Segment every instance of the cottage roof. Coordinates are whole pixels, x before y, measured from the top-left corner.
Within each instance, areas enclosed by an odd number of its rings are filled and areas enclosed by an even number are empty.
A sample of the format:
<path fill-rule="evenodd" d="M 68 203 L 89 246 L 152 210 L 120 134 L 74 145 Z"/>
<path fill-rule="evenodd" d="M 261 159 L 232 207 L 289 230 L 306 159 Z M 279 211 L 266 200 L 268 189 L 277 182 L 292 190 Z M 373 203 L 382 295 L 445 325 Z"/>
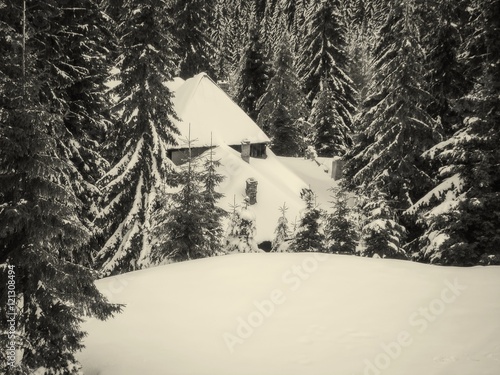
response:
<path fill-rule="evenodd" d="M 180 120 L 174 120 L 181 134 L 177 138 L 178 144 L 171 149 L 185 148 L 190 126 L 192 147 L 201 147 L 213 145 L 239 145 L 244 139 L 254 143 L 268 143 L 270 140 L 258 126 L 219 86 L 210 79 L 206 73 L 201 73 L 181 83 L 173 86 L 174 95 L 173 100 L 174 108 Z"/>

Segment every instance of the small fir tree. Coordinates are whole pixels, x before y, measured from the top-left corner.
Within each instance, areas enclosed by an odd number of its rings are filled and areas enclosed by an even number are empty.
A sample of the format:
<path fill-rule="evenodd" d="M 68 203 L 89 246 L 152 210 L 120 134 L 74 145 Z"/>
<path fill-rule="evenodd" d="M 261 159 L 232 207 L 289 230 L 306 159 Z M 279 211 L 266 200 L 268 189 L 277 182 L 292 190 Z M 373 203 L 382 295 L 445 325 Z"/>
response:
<path fill-rule="evenodd" d="M 227 216 L 227 212 L 216 204 L 225 196 L 216 190 L 220 183 L 224 180 L 224 176 L 220 174 L 217 170 L 221 165 L 220 160 L 213 160 L 214 152 L 211 147 L 208 157 L 205 160 L 201 177 L 201 181 L 204 187 L 202 194 L 204 199 L 205 215 L 204 223 L 205 239 L 210 253 L 217 255 L 224 254 L 223 247 L 224 229 L 221 221 Z"/>
<path fill-rule="evenodd" d="M 323 216 L 322 212 L 315 203 L 315 194 L 309 189 L 302 191 L 301 197 L 305 201 L 306 207 L 303 213 L 292 241 L 290 245 L 290 251 L 294 252 L 309 251 L 315 251 L 320 252 L 324 251 L 324 244 L 325 238 L 323 228 Z"/>
<path fill-rule="evenodd" d="M 393 210 L 388 203 L 386 195 L 375 189 L 373 194 L 362 201 L 361 208 L 365 217 L 363 221 L 361 232 L 361 256 L 400 259 L 407 259 L 407 255 L 402 247 L 404 236 L 406 231 L 404 227 L 399 224 Z"/>
<path fill-rule="evenodd" d="M 187 162 L 182 166 L 175 179 L 179 185 L 180 190 L 170 195 L 169 200 L 165 204 L 168 208 L 164 210 L 159 210 L 158 214 L 154 215 L 155 227 L 153 231 L 155 242 L 152 252 L 152 259 L 156 262 L 172 261 L 174 262 L 207 257 L 222 254 L 222 244 L 223 230 L 221 221 L 226 212 L 217 206 L 217 202 L 223 195 L 215 190 L 223 178 L 216 169 L 220 163 L 213 160 L 212 149 L 198 159 L 192 159 L 190 141 L 188 141 L 189 156 Z M 200 167 L 201 157 L 207 157 Z"/>
<path fill-rule="evenodd" d="M 240 210 L 237 206 L 233 206 L 233 210 L 228 227 L 226 238 L 226 253 L 237 252 L 246 253 L 261 252 L 258 248 L 255 239 L 256 228 L 255 219 L 255 214 L 248 208 L 248 199 L 245 199 L 244 205 Z"/>
<path fill-rule="evenodd" d="M 326 218 L 325 233 L 327 245 L 327 251 L 331 253 L 342 254 L 354 254 L 359 239 L 357 227 L 356 216 L 353 208 L 349 206 L 349 197 L 347 193 L 340 188 L 332 188 L 332 205 L 331 210 L 327 213 Z"/>
<path fill-rule="evenodd" d="M 286 216 L 286 212 L 288 209 L 285 202 L 282 207 L 280 207 L 281 216 L 279 217 L 276 229 L 275 230 L 275 234 L 274 238 L 272 242 L 272 247 L 271 252 L 286 252 L 286 244 L 285 242 L 289 239 L 290 235 L 290 229 L 288 220 Z"/>

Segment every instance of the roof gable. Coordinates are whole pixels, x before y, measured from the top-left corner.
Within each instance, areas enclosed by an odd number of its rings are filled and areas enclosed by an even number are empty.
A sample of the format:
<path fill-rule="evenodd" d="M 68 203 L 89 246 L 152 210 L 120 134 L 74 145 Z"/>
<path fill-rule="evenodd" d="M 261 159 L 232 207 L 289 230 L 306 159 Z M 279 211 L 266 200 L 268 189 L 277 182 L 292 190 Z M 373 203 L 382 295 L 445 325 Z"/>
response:
<path fill-rule="evenodd" d="M 203 72 L 187 80 L 175 89 L 173 100 L 174 108 L 180 120 L 174 121 L 181 133 L 177 138 L 178 145 L 171 148 L 184 148 L 190 132 L 191 143 L 192 147 L 199 147 L 224 144 L 231 145 L 239 145 L 244 140 L 248 140 L 252 143 L 266 143 L 271 141 L 252 119 L 216 84 Z"/>

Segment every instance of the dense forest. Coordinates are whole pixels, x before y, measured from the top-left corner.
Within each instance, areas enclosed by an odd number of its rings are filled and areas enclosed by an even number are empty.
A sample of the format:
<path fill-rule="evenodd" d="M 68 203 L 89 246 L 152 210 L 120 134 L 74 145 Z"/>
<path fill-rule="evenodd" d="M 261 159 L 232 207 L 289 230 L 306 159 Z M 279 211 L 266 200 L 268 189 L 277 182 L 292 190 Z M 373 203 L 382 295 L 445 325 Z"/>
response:
<path fill-rule="evenodd" d="M 171 93 L 164 83 L 178 76 L 187 79 L 202 71 L 228 88 L 228 93 L 271 138 L 270 148 L 279 156 L 341 157 L 345 163 L 342 187 L 332 192 L 334 207 L 328 211 L 316 206 L 310 194 L 305 194 L 305 213 L 293 234 L 283 206 L 273 251 L 283 251 L 283 243 L 289 241 L 289 251 L 316 251 L 404 259 L 435 264 L 464 266 L 500 264 L 500 0 L 107 0 L 0 0 L 0 244 L 2 349 L 12 345 L 9 332 L 17 332 L 14 361 L 8 363 L 4 349 L 0 354 L 0 372 L 7 374 L 77 374 L 80 368 L 73 354 L 82 347 L 81 317 L 85 315 L 106 319 L 120 311 L 120 306 L 109 304 L 93 285 L 96 278 L 139 269 L 158 262 L 178 261 L 222 254 L 229 248 L 254 250 L 252 217 L 245 208 L 228 213 L 217 207 L 218 187 L 223 177 L 217 174 L 218 160 L 191 160 L 182 168 L 175 168 L 166 154 L 177 133 Z M 15 299 L 6 286 L 15 273 Z M 226 236 L 222 222 L 228 214 L 230 226 Z M 348 195 L 357 197 L 355 206 L 346 203 Z M 17 318 L 11 331 L 7 328 L 13 315 Z M 110 89 L 109 81 L 120 82 Z"/>

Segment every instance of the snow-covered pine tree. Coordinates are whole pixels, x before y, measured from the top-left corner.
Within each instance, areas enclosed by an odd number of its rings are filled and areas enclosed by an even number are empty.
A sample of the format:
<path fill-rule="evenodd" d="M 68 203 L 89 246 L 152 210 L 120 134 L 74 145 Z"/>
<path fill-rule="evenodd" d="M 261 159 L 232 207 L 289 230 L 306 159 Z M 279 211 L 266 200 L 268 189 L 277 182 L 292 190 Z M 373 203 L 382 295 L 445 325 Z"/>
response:
<path fill-rule="evenodd" d="M 244 205 L 241 209 L 235 205 L 232 212 L 226 234 L 226 241 L 225 252 L 227 253 L 238 252 L 245 253 L 262 252 L 258 248 L 255 238 L 256 229 L 255 214 L 248 208 L 248 200 L 245 199 Z"/>
<path fill-rule="evenodd" d="M 327 83 L 334 99 L 335 110 L 342 119 L 344 125 L 349 129 L 353 128 L 351 115 L 355 109 L 355 99 L 356 93 L 351 80 L 347 74 L 348 69 L 347 60 L 345 27 L 342 23 L 338 0 L 330 1 L 312 2 L 306 14 L 306 34 L 301 44 L 298 65 L 299 77 L 304 81 L 304 87 L 307 97 L 309 106 L 317 96 L 322 86 L 320 82 Z"/>
<path fill-rule="evenodd" d="M 74 170 L 73 163 L 58 147 L 65 134 L 64 115 L 69 105 L 61 85 L 61 79 L 69 86 L 74 83 L 74 76 L 67 76 L 52 63 L 57 56 L 63 60 L 67 51 L 63 48 L 61 15 L 68 10 L 45 2 L 4 0 L 0 4 L 0 122 L 0 255 L 0 270 L 2 282 L 0 289 L 0 320 L 2 328 L 11 325 L 7 321 L 15 316 L 16 348 L 16 360 L 13 367 L 4 360 L 0 361 L 0 372 L 4 374 L 28 375 L 36 373 L 65 374 L 77 374 L 81 370 L 74 354 L 83 347 L 82 340 L 86 334 L 79 329 L 83 316 L 92 316 L 105 320 L 120 310 L 119 306 L 110 305 L 94 285 L 96 274 L 88 268 L 77 263 L 83 247 L 89 239 L 90 233 L 83 221 L 82 204 L 75 193 L 72 181 Z M 15 281 L 15 304 L 7 304 L 8 279 Z M 0 346 L 5 349 L 10 341 L 7 330 L 3 329 L 0 335 Z"/>
<path fill-rule="evenodd" d="M 170 32 L 172 21 L 167 10 L 168 2 L 161 0 L 131 0 L 125 2 L 119 11 L 117 33 L 122 54 L 118 62 L 119 72 L 116 77 L 121 83 L 113 90 L 118 99 L 114 109 L 117 117 L 117 130 L 110 142 L 116 149 L 118 154 L 112 162 L 112 167 L 99 182 L 104 194 L 103 207 L 98 218 L 104 244 L 95 257 L 95 264 L 103 276 L 137 269 L 148 262 L 150 249 L 148 237 L 151 222 L 150 218 L 159 187 L 165 183 L 171 164 L 166 152 L 167 144 L 176 142 L 172 135 L 178 131 L 172 121 L 174 115 L 171 100 L 172 94 L 164 84 L 172 79 L 175 68 L 175 56 L 172 50 L 173 40 Z"/>
<path fill-rule="evenodd" d="M 320 83 L 320 90 L 313 101 L 311 111 L 308 122 L 310 123 L 313 131 L 312 138 L 313 145 L 319 156 L 341 156 L 345 154 L 348 149 L 352 146 L 352 140 L 351 136 L 352 130 L 350 123 L 345 123 L 344 118 L 338 111 L 334 94 L 331 90 L 330 86 L 327 82 L 322 80 Z"/>
<path fill-rule="evenodd" d="M 225 177 L 216 171 L 221 165 L 220 160 L 214 160 L 214 152 L 212 146 L 208 153 L 208 157 L 205 153 L 205 160 L 203 164 L 203 171 L 201 177 L 201 181 L 204 188 L 202 192 L 204 199 L 205 214 L 204 221 L 204 230 L 206 246 L 210 254 L 218 255 L 223 253 L 223 249 L 224 229 L 222 223 L 223 218 L 227 216 L 227 212 L 216 204 L 224 197 L 224 194 L 217 191 L 216 189 Z"/>
<path fill-rule="evenodd" d="M 280 2 L 273 0 L 264 0 L 266 1 L 264 14 L 261 23 L 261 31 L 260 31 L 263 44 L 267 47 L 269 57 L 271 58 L 279 49 L 279 45 L 281 42 L 282 37 L 286 32 L 285 22 L 286 17 L 283 13 Z"/>
<path fill-rule="evenodd" d="M 371 58 L 373 50 L 374 38 L 379 27 L 378 21 L 376 15 L 377 6 L 375 1 L 369 0 L 357 0 L 344 3 L 344 9 L 346 28 L 347 52 L 350 60 L 348 72 L 350 77 L 357 92 L 356 102 L 358 106 L 366 100 L 370 80 L 372 75 Z"/>
<path fill-rule="evenodd" d="M 158 263 L 169 261 L 175 262 L 208 257 L 221 253 L 223 232 L 221 222 L 223 211 L 215 205 L 222 195 L 214 190 L 221 181 L 223 177 L 215 172 L 215 163 L 209 154 L 209 159 L 203 166 L 207 170 L 200 172 L 199 160 L 194 160 L 190 155 L 186 163 L 182 165 L 175 179 L 179 183 L 180 190 L 171 194 L 166 204 L 169 208 L 154 215 L 156 225 L 153 231 L 154 243 L 152 251 L 152 259 Z"/>
<path fill-rule="evenodd" d="M 361 204 L 361 208 L 364 218 L 361 231 L 361 248 L 360 255 L 367 257 L 376 257 L 385 258 L 404 259 L 408 258 L 406 253 L 402 247 L 406 229 L 397 222 L 397 218 L 393 210 L 387 201 L 387 196 L 379 191 L 374 190 L 371 195 L 364 197 Z"/>
<path fill-rule="evenodd" d="M 358 231 L 359 223 L 357 223 L 357 216 L 354 208 L 349 205 L 349 197 L 347 192 L 341 188 L 337 187 L 331 189 L 332 204 L 331 209 L 327 212 L 325 222 L 325 234 L 327 245 L 327 251 L 331 253 L 342 254 L 355 254 L 356 248 L 359 238 Z"/>
<path fill-rule="evenodd" d="M 424 22 L 422 26 L 423 46 L 428 51 L 425 56 L 426 73 L 425 77 L 428 82 L 428 90 L 433 99 L 429 104 L 428 111 L 432 118 L 440 122 L 444 136 L 451 136 L 457 129 L 457 125 L 462 122 L 460 111 L 456 104 L 457 99 L 464 96 L 471 89 L 471 83 L 465 71 L 466 66 L 460 57 L 462 42 L 469 26 L 466 21 L 466 11 L 469 1 L 443 0 L 434 4 L 430 4 L 423 12 Z"/>
<path fill-rule="evenodd" d="M 278 0 L 278 6 L 276 8 L 281 14 L 282 12 L 285 22 L 286 28 L 292 37 L 292 43 L 291 48 L 294 53 L 298 52 L 299 43 L 302 41 L 305 34 L 306 22 L 306 11 L 311 2 L 308 0 Z"/>
<path fill-rule="evenodd" d="M 237 69 L 235 86 L 234 91 L 234 96 L 236 101 L 243 110 L 256 122 L 259 112 L 257 106 L 257 101 L 265 93 L 270 77 L 270 69 L 268 65 L 267 58 L 264 48 L 260 40 L 259 29 L 255 25 L 249 32 L 249 40 L 241 58 Z"/>
<path fill-rule="evenodd" d="M 291 232 L 288 220 L 286 216 L 286 212 L 288 209 L 285 202 L 279 209 L 281 213 L 275 230 L 275 234 L 274 238 L 272 242 L 272 247 L 271 252 L 283 252 L 287 251 L 285 242 L 289 239 Z"/>
<path fill-rule="evenodd" d="M 62 56 L 49 48 L 45 49 L 46 58 L 58 73 L 59 79 L 57 86 L 52 87 L 49 96 L 59 95 L 64 102 L 60 109 L 64 114 L 64 130 L 58 143 L 59 150 L 73 165 L 72 182 L 76 195 L 83 202 L 82 213 L 86 226 L 94 232 L 92 221 L 96 213 L 95 204 L 99 195 L 96 182 L 110 165 L 101 154 L 100 149 L 110 122 L 110 100 L 104 83 L 108 78 L 111 65 L 111 51 L 116 49 L 115 40 L 111 30 L 111 21 L 95 0 L 66 0 L 51 25 L 53 31 L 58 24 L 58 43 L 48 43 L 64 51 Z M 91 263 L 90 255 L 97 245 L 92 238 L 81 262 Z"/>
<path fill-rule="evenodd" d="M 418 40 L 419 20 L 414 10 L 415 4 L 411 1 L 393 1 L 388 8 L 387 22 L 380 31 L 375 50 L 374 69 L 375 73 L 368 98 L 364 105 L 357 128 L 363 130 L 358 134 L 356 144 L 346 157 L 347 162 L 343 172 L 350 186 L 361 186 L 363 191 L 378 189 L 387 194 L 393 208 L 406 209 L 422 196 L 429 187 L 431 179 L 422 163 L 421 154 L 435 144 L 440 138 L 433 120 L 426 111 L 429 94 L 424 90 L 422 49 Z"/>
<path fill-rule="evenodd" d="M 323 224 L 323 214 L 317 205 L 315 195 L 311 190 L 307 189 L 302 191 L 301 198 L 305 201 L 306 207 L 303 213 L 289 248 L 291 252 L 303 252 L 305 251 L 320 252 L 324 251 L 325 247 L 325 238 Z"/>
<path fill-rule="evenodd" d="M 215 3 L 213 13 L 213 26 L 210 38 L 214 46 L 215 54 L 213 60 L 213 64 L 215 75 L 219 80 L 226 81 L 228 80 L 233 70 L 236 66 L 238 61 L 234 59 L 236 54 L 234 50 L 234 42 L 231 37 L 231 33 L 235 26 L 236 21 L 232 14 L 232 8 L 228 7 L 227 0 L 216 0 Z"/>
<path fill-rule="evenodd" d="M 426 225 L 426 232 L 420 238 L 421 250 L 414 255 L 417 260 L 448 265 L 500 264 L 500 179 L 499 168 L 500 152 L 498 146 L 500 139 L 499 125 L 500 121 L 499 93 L 500 81 L 500 48 L 498 44 L 500 1 L 495 0 L 473 1 L 470 8 L 472 24 L 471 31 L 466 40 L 464 51 L 467 75 L 476 82 L 471 91 L 460 100 L 460 106 L 465 119 L 455 134 L 426 153 L 428 158 L 442 162 L 438 184 L 412 209 L 420 210 L 420 217 Z"/>
<path fill-rule="evenodd" d="M 176 40 L 175 51 L 180 59 L 180 63 L 178 75 L 184 79 L 188 79 L 199 73 L 204 72 L 214 79 L 218 78 L 215 73 L 213 62 L 215 55 L 215 47 L 211 37 L 213 26 L 213 16 L 212 12 L 215 7 L 215 0 L 175 0 L 172 10 L 173 14 L 172 18 L 174 23 L 171 29 Z"/>
<path fill-rule="evenodd" d="M 290 39 L 284 37 L 274 61 L 274 73 L 263 96 L 257 101 L 258 115 L 257 122 L 264 132 L 271 137 L 271 148 L 276 155 L 285 156 L 297 156 L 303 153 L 303 143 L 301 129 L 301 121 L 306 115 L 307 109 L 300 85 L 300 81 L 296 74 L 294 66 L 294 59 L 290 50 Z"/>

